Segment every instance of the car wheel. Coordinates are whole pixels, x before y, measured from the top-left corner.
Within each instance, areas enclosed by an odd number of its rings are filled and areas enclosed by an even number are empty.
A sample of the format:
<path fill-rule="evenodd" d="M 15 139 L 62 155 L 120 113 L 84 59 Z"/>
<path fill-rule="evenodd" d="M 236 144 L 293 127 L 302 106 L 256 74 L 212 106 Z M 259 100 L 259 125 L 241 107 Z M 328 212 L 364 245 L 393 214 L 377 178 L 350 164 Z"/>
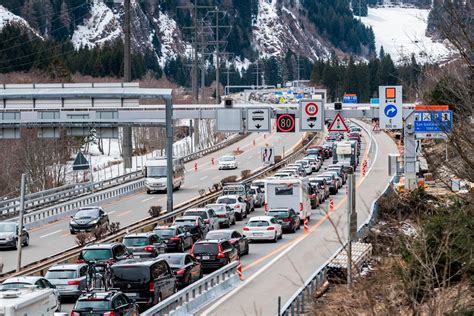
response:
<path fill-rule="evenodd" d="M 235 225 L 236 223 L 236 221 L 235 216 L 234 216 L 232 224 Z"/>
<path fill-rule="evenodd" d="M 150 190 L 146 190 L 146 193 L 149 194 L 152 192 Z"/>
<path fill-rule="evenodd" d="M 24 246 L 29 246 L 29 235 L 27 235 L 24 242 Z"/>
<path fill-rule="evenodd" d="M 247 255 L 249 254 L 249 244 L 247 242 L 246 246 L 246 249 L 244 254 Z"/>
<path fill-rule="evenodd" d="M 273 240 L 272 241 L 273 243 L 277 243 L 278 239 L 278 235 L 276 231 L 275 230 L 275 235 Z"/>
<path fill-rule="evenodd" d="M 292 233 L 296 233 L 297 228 L 294 226 L 293 225 L 291 232 Z"/>
<path fill-rule="evenodd" d="M 180 243 L 180 252 L 184 252 L 185 250 L 184 243 L 182 240 Z"/>

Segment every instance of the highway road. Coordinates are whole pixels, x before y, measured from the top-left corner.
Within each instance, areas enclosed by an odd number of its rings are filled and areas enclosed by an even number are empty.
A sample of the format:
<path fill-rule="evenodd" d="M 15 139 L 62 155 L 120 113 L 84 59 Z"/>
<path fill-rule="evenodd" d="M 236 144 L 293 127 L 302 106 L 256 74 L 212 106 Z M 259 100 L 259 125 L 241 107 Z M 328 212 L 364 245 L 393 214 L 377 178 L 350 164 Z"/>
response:
<path fill-rule="evenodd" d="M 177 205 L 199 195 L 198 190 L 208 188 L 222 179 L 230 175 L 240 175 L 241 171 L 246 169 L 255 170 L 262 167 L 260 160 L 260 148 L 266 144 L 274 146 L 277 155 L 290 152 L 291 148 L 302 138 L 302 133 L 284 134 L 272 133 L 252 133 L 247 137 L 231 146 L 186 164 L 185 183 L 182 188 L 174 193 L 174 203 Z M 64 219 L 30 230 L 30 246 L 24 248 L 22 264 L 27 264 L 61 252 L 75 245 L 75 237 L 69 234 L 69 217 Z M 147 194 L 142 191 L 117 199 L 109 200 L 99 203 L 109 215 L 111 222 L 120 222 L 121 227 L 148 217 L 148 211 L 151 206 L 161 205 L 166 209 L 166 194 Z M 221 171 L 217 169 L 217 159 L 224 154 L 230 153 L 238 148 L 243 152 L 238 157 L 239 169 Z M 0 250 L 0 254 L 4 263 L 4 272 L 16 269 L 16 250 Z M 194 170 L 194 162 L 198 162 L 198 171 Z M 211 164 L 211 157 L 215 158 L 216 165 Z"/>
<path fill-rule="evenodd" d="M 283 304 L 303 285 L 305 280 L 310 276 L 335 253 L 341 244 L 337 236 L 343 240 L 347 240 L 347 212 L 345 188 L 334 198 L 335 211 L 328 213 L 327 201 L 323 206 L 323 210 L 313 211 L 309 234 L 304 234 L 301 229 L 297 234 L 285 234 L 283 239 L 276 244 L 251 244 L 250 255 L 242 258 L 244 280 L 238 287 L 202 309 L 200 314 L 205 315 L 273 315 L 277 313 L 279 295 Z M 373 154 L 369 157 L 367 151 L 367 142 L 363 142 L 361 159 L 371 159 L 370 167 L 366 176 L 362 177 L 358 168 L 357 177 L 356 207 L 358 214 L 358 225 L 364 222 L 369 216 L 371 204 L 386 187 L 390 179 L 387 173 L 388 155 L 398 153 L 395 143 L 384 133 L 373 135 L 375 141 Z M 367 141 L 368 135 L 363 135 Z M 366 125 L 369 130 L 370 126 Z"/>

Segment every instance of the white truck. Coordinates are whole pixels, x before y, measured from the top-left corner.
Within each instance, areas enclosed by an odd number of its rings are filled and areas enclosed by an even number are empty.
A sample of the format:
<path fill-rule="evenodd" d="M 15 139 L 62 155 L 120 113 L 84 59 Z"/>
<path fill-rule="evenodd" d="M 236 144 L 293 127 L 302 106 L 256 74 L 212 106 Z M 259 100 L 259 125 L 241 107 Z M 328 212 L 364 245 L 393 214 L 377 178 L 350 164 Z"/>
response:
<path fill-rule="evenodd" d="M 358 149 L 356 145 L 355 141 L 341 141 L 335 143 L 333 153 L 333 164 L 341 164 L 346 167 L 353 166 L 354 170 L 358 163 L 357 158 L 357 151 Z"/>
<path fill-rule="evenodd" d="M 148 194 L 155 191 L 166 191 L 167 187 L 167 162 L 166 157 L 157 157 L 159 158 L 150 159 L 146 161 L 145 168 L 145 186 Z M 184 182 L 184 175 L 185 169 L 184 162 L 183 158 L 173 158 L 173 189 L 179 189 Z"/>
<path fill-rule="evenodd" d="M 311 204 L 309 190 L 309 183 L 307 178 L 290 178 L 286 179 L 282 178 L 283 179 L 268 179 L 265 183 L 265 213 L 272 209 L 289 207 L 298 213 L 302 223 L 307 217 L 309 221 L 311 213 Z"/>
<path fill-rule="evenodd" d="M 0 316 L 52 316 L 55 314 L 55 310 L 57 306 L 56 297 L 52 289 L 43 289 L 24 288 L 20 289 L 10 289 L 0 290 Z"/>

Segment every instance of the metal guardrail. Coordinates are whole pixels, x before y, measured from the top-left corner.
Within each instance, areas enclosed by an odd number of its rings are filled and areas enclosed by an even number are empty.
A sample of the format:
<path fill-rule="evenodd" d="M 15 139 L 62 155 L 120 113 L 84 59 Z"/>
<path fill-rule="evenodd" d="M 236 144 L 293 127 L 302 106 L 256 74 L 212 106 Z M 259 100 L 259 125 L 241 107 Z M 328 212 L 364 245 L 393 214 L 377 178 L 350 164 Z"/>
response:
<path fill-rule="evenodd" d="M 45 215 L 33 213 L 38 208 L 68 200 L 100 191 L 126 183 L 143 177 L 142 170 L 137 170 L 112 178 L 92 183 L 74 184 L 64 186 L 26 195 L 25 206 L 26 213 L 32 213 L 32 219 L 43 219 L 50 214 L 53 216 L 64 212 L 64 207 L 57 208 L 53 207 L 49 208 L 43 212 Z M 183 157 L 185 162 L 188 162 L 228 146 L 244 138 L 247 135 L 236 134 L 237 136 L 231 137 L 222 142 L 207 148 Z M 0 217 L 13 216 L 19 213 L 20 205 L 20 198 L 5 200 L 0 202 Z M 77 207 L 88 205 L 82 203 Z M 135 190 L 137 186 L 131 185 Z M 101 199 L 90 203 L 102 201 Z M 130 192 L 126 188 L 125 193 Z M 85 199 L 88 201 L 91 199 Z"/>
<path fill-rule="evenodd" d="M 100 240 L 105 243 L 121 240 L 125 234 L 135 232 L 143 232 L 152 230 L 158 223 L 165 223 L 173 220 L 174 217 L 179 216 L 188 208 L 197 207 L 201 207 L 215 200 L 220 194 L 222 190 L 218 190 L 195 198 L 180 204 L 171 212 L 155 218 L 151 217 L 146 218 L 126 226 L 122 228 L 117 232 Z M 65 250 L 59 253 L 29 264 L 22 267 L 20 272 L 11 271 L 0 274 L 0 282 L 9 277 L 20 275 L 44 275 L 49 267 L 60 262 L 75 262 L 82 247 L 76 246 Z M 266 176 L 275 170 L 288 163 L 297 160 L 304 151 L 317 137 L 315 136 L 309 141 L 307 145 L 297 149 L 283 160 L 275 164 L 256 172 L 256 173 L 243 181 L 248 182 Z M 100 194 L 112 194 L 109 192 L 104 192 Z M 143 182 L 145 180 L 138 180 Z M 119 190 L 120 188 L 113 190 Z"/>
<path fill-rule="evenodd" d="M 183 289 L 156 305 L 141 313 L 142 316 L 183 315 L 190 315 L 202 304 L 217 296 L 225 293 L 230 288 L 240 281 L 237 272 L 237 268 L 240 263 L 235 261 L 217 270 Z M 190 302 L 194 303 L 190 306 Z"/>

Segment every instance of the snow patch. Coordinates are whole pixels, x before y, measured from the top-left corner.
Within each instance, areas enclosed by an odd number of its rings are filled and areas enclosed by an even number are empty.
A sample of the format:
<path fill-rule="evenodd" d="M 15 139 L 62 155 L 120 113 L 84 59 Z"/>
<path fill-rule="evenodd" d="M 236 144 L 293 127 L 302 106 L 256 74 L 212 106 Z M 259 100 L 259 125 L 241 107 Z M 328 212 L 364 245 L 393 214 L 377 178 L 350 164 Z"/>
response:
<path fill-rule="evenodd" d="M 163 68 L 167 60 L 176 59 L 178 54 L 183 53 L 182 49 L 183 43 L 180 43 L 180 33 L 176 21 L 168 16 L 169 15 L 158 10 L 158 19 L 154 18 L 152 21 L 156 23 L 158 30 L 158 34 L 161 40 L 161 55 L 158 59 L 159 64 Z"/>
<path fill-rule="evenodd" d="M 14 24 L 22 28 L 27 30 L 35 35 L 40 38 L 43 39 L 43 37 L 39 34 L 30 26 L 28 22 L 21 17 L 14 14 L 7 9 L 1 5 L 0 6 L 0 30 L 2 30 L 6 25 L 10 24 Z"/>
<path fill-rule="evenodd" d="M 393 7 L 382 7 L 380 8 L 368 8 L 368 17 L 362 17 L 361 20 L 365 25 L 372 27 L 374 32 L 377 51 L 380 51 L 380 47 L 383 46 L 385 53 L 390 54 L 393 60 L 397 62 L 403 62 L 406 58 L 410 59 L 413 52 L 417 61 L 422 63 L 442 61 L 450 58 L 451 52 L 445 44 L 438 42 L 434 42 L 431 38 L 426 36 L 427 21 L 430 10 L 424 9 Z"/>
<path fill-rule="evenodd" d="M 109 42 L 121 37 L 123 33 L 118 17 L 114 15 L 111 9 L 105 5 L 102 1 L 94 0 L 90 9 L 91 16 L 85 20 L 83 25 L 78 25 L 72 37 L 72 43 L 76 49 L 87 46 L 90 48 L 103 45 L 104 43 Z"/>

